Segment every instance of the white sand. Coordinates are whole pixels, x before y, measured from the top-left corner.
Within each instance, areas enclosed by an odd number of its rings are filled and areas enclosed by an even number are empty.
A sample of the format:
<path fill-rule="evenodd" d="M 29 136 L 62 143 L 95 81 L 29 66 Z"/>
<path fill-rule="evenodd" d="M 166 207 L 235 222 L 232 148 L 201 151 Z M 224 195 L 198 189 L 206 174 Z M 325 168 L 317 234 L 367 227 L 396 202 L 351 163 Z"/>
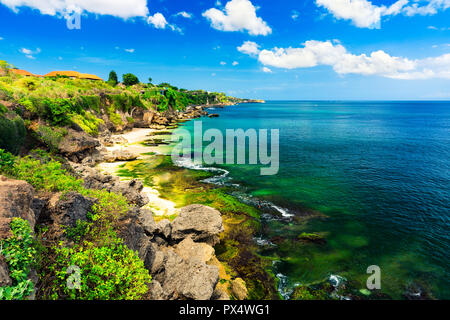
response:
<path fill-rule="evenodd" d="M 107 151 L 122 150 L 127 150 L 132 153 L 141 155 L 140 160 L 146 157 L 143 153 L 156 152 L 158 147 L 150 147 L 141 145 L 140 143 L 148 139 L 150 134 L 155 132 L 158 130 L 150 129 L 136 128 L 129 132 L 117 135 L 126 139 L 129 142 L 125 144 L 118 144 L 112 147 L 106 147 Z M 150 201 L 147 206 L 156 216 L 174 215 L 179 213 L 179 209 L 176 208 L 174 202 L 161 198 L 158 190 L 154 188 L 145 187 L 142 192 L 147 195 Z M 101 171 L 109 175 L 117 176 L 117 172 L 120 166 L 127 162 L 104 163 L 99 164 L 97 168 Z M 121 177 L 121 180 L 130 180 Z"/>

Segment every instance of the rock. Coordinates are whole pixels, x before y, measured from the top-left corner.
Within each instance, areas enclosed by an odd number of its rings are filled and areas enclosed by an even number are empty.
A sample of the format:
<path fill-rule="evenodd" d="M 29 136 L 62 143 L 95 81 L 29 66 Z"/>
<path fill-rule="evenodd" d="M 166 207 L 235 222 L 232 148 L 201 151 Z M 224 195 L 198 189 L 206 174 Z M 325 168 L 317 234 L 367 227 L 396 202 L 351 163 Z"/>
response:
<path fill-rule="evenodd" d="M 186 260 L 190 259 L 190 258 L 199 260 L 200 261 L 206 263 L 208 262 L 214 257 L 215 251 L 213 247 L 207 244 L 203 243 L 196 243 L 189 237 L 178 244 L 175 248 L 175 252 L 182 258 Z"/>
<path fill-rule="evenodd" d="M 5 258 L 0 254 L 0 287 L 9 286 L 13 285 L 12 284 L 12 281 L 9 275 L 9 270 L 8 265 Z"/>
<path fill-rule="evenodd" d="M 157 225 L 154 219 L 152 212 L 148 209 L 141 209 L 138 214 L 138 218 L 139 222 L 144 229 L 145 233 L 149 236 L 153 235 L 158 229 Z"/>
<path fill-rule="evenodd" d="M 172 229 L 171 226 L 170 221 L 166 219 L 162 220 L 157 224 L 157 230 L 156 232 L 163 235 L 166 239 L 169 239 L 171 234 Z"/>
<path fill-rule="evenodd" d="M 150 300 L 166 300 L 167 298 L 167 296 L 165 295 L 160 283 L 158 281 L 154 280 L 153 279 L 149 286 L 150 298 Z"/>
<path fill-rule="evenodd" d="M 232 293 L 238 300 L 242 300 L 246 299 L 248 295 L 248 291 L 246 287 L 245 282 L 240 278 L 235 278 L 231 283 L 231 287 Z"/>
<path fill-rule="evenodd" d="M 104 146 L 110 147 L 115 145 L 116 144 L 127 144 L 128 142 L 124 137 L 120 136 L 114 136 L 111 135 L 104 137 L 101 141 Z"/>
<path fill-rule="evenodd" d="M 114 151 L 104 154 L 103 157 L 104 161 L 108 162 L 125 161 L 130 161 L 135 160 L 140 156 L 132 153 L 127 150 L 114 150 Z"/>
<path fill-rule="evenodd" d="M 121 182 L 113 186 L 110 191 L 114 193 L 121 194 L 131 203 L 139 207 L 142 207 L 148 203 L 149 201 L 148 197 L 144 194 L 141 193 L 144 187 L 142 182 L 135 179 L 130 181 L 125 182 Z"/>
<path fill-rule="evenodd" d="M 225 291 L 217 286 L 213 293 L 212 300 L 219 300 L 226 301 L 230 300 L 230 298 L 226 291 Z"/>
<path fill-rule="evenodd" d="M 164 281 L 162 286 L 165 294 L 172 299 L 182 299 L 205 300 L 211 299 L 216 285 L 219 279 L 219 275 L 217 267 L 210 266 L 193 259 L 185 261 L 171 250 L 167 250 L 167 260 L 165 264 Z"/>
<path fill-rule="evenodd" d="M 219 114 L 209 114 L 209 116 L 208 114 L 209 118 L 215 118 L 219 117 Z"/>
<path fill-rule="evenodd" d="M 138 214 L 136 212 L 137 209 L 133 209 L 124 216 L 119 222 L 119 236 L 124 240 L 124 244 L 131 250 L 137 252 L 140 259 L 144 261 L 146 260 L 148 254 L 153 254 L 154 247 L 152 247 L 151 238 L 147 236 L 143 226 L 139 222 Z"/>
<path fill-rule="evenodd" d="M 172 222 L 172 240 L 182 240 L 191 235 L 192 240 L 199 242 L 205 242 L 213 246 L 219 242 L 219 234 L 224 231 L 220 212 L 210 207 L 195 204 L 182 208 L 178 217 Z"/>
<path fill-rule="evenodd" d="M 92 212 L 92 208 L 98 200 L 92 198 L 88 198 L 78 193 L 74 192 L 69 192 L 62 197 L 56 204 L 53 211 L 52 217 L 54 221 L 58 224 L 71 227 L 75 227 L 78 220 L 83 221 L 87 221 L 87 214 Z"/>
<path fill-rule="evenodd" d="M 97 147 L 101 145 L 97 139 L 93 138 L 83 131 L 77 131 L 69 127 L 68 133 L 62 140 L 58 146 L 58 150 L 64 155 L 74 162 L 80 162 L 90 154 Z"/>
<path fill-rule="evenodd" d="M 17 217 L 28 221 L 32 229 L 34 229 L 36 220 L 35 214 L 31 208 L 32 202 L 34 198 L 34 189 L 31 185 L 24 181 L 14 180 L 1 177 L 0 182 L 0 239 L 4 239 L 10 236 L 10 223 L 12 219 Z"/>
<path fill-rule="evenodd" d="M 151 243 L 149 247 L 148 246 L 147 254 L 145 258 L 144 263 L 145 266 L 150 272 L 153 275 L 157 274 L 162 271 L 167 258 L 163 251 L 155 244 Z"/>

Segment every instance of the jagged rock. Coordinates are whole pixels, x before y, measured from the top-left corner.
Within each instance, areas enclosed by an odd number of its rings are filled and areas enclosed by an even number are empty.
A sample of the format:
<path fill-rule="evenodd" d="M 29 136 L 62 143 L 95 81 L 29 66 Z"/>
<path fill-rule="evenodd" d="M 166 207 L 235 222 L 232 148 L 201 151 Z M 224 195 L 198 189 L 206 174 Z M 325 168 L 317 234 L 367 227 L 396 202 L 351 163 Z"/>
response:
<path fill-rule="evenodd" d="M 156 232 L 163 235 L 166 239 L 169 239 L 171 234 L 172 229 L 171 226 L 170 221 L 166 219 L 162 220 L 157 224 L 157 230 Z"/>
<path fill-rule="evenodd" d="M 9 270 L 8 265 L 5 258 L 0 254 L 0 287 L 8 286 L 12 285 L 12 281 L 9 275 Z"/>
<path fill-rule="evenodd" d="M 142 207 L 148 203 L 149 201 L 148 197 L 144 194 L 141 193 L 144 187 L 142 182 L 135 179 L 130 181 L 125 182 L 121 182 L 113 186 L 110 191 L 114 193 L 121 194 L 131 203 L 139 207 Z"/>
<path fill-rule="evenodd" d="M 75 227 L 78 220 L 83 221 L 87 221 L 87 214 L 92 212 L 92 208 L 97 201 L 96 199 L 84 197 L 84 196 L 78 193 L 74 192 L 69 192 L 63 196 L 63 198 L 58 201 L 54 207 L 54 211 L 52 216 L 54 221 L 58 224 L 71 227 Z"/>
<path fill-rule="evenodd" d="M 153 216 L 152 212 L 148 209 L 141 209 L 138 214 L 138 216 L 139 222 L 144 229 L 145 233 L 149 236 L 154 234 L 158 229 L 157 225 L 153 217 Z"/>
<path fill-rule="evenodd" d="M 112 135 L 108 135 L 110 136 L 105 136 L 101 141 L 104 146 L 109 147 L 113 146 L 116 144 L 126 144 L 129 142 L 123 137 L 118 135 L 114 136 Z"/>
<path fill-rule="evenodd" d="M 219 242 L 219 234 L 224 231 L 220 212 L 210 207 L 195 204 L 182 208 L 178 217 L 172 222 L 172 240 L 182 240 L 190 236 L 195 241 L 205 242 L 213 246 Z"/>
<path fill-rule="evenodd" d="M 76 162 L 80 162 L 91 153 L 92 153 L 94 149 L 100 145 L 98 140 L 90 136 L 83 131 L 77 131 L 69 127 L 68 133 L 62 140 L 58 146 L 58 150 L 64 155 L 68 157 L 71 161 Z"/>
<path fill-rule="evenodd" d="M 214 300 L 221 300 L 226 301 L 230 300 L 230 298 L 226 291 L 225 291 L 221 289 L 217 286 L 215 290 L 214 291 L 213 295 L 211 299 Z"/>
<path fill-rule="evenodd" d="M 211 299 L 216 285 L 219 279 L 219 273 L 217 267 L 210 266 L 197 260 L 184 260 L 171 250 L 167 250 L 167 260 L 165 264 L 164 279 L 162 286 L 165 295 L 172 299 L 183 299 L 206 300 Z"/>
<path fill-rule="evenodd" d="M 154 243 L 150 243 L 149 247 L 148 247 L 144 262 L 145 267 L 149 270 L 152 275 L 156 274 L 163 270 L 163 268 L 167 258 L 163 251 Z"/>
<path fill-rule="evenodd" d="M 138 253 L 140 259 L 144 261 L 146 260 L 147 254 L 151 253 L 152 248 L 151 239 L 146 233 L 144 228 L 139 222 L 138 214 L 136 212 L 137 209 L 133 209 L 129 213 L 120 219 L 119 226 L 119 236 L 124 240 L 124 244 L 130 249 Z"/>
<path fill-rule="evenodd" d="M 165 295 L 160 283 L 158 281 L 154 280 L 153 279 L 149 286 L 150 298 L 150 300 L 166 300 L 167 298 L 167 296 Z"/>
<path fill-rule="evenodd" d="M 28 221 L 33 230 L 35 226 L 36 218 L 31 206 L 34 196 L 34 189 L 31 185 L 24 181 L 8 179 L 0 175 L 0 240 L 10 236 L 10 222 L 16 217 L 24 219 Z"/>
<path fill-rule="evenodd" d="M 196 259 L 202 262 L 206 263 L 214 257 L 215 251 L 213 247 L 207 244 L 203 243 L 196 243 L 189 237 L 178 244 L 175 248 L 175 252 L 183 259 L 188 260 L 189 258 Z"/>
<path fill-rule="evenodd" d="M 136 154 L 134 154 L 126 150 L 114 150 L 114 151 L 104 154 L 103 159 L 103 160 L 107 162 L 126 161 L 130 161 L 135 160 L 140 156 Z"/>
<path fill-rule="evenodd" d="M 235 278 L 231 283 L 231 287 L 232 293 L 238 300 L 242 300 L 246 299 L 248 295 L 248 291 L 245 283 L 243 279 L 239 278 Z"/>

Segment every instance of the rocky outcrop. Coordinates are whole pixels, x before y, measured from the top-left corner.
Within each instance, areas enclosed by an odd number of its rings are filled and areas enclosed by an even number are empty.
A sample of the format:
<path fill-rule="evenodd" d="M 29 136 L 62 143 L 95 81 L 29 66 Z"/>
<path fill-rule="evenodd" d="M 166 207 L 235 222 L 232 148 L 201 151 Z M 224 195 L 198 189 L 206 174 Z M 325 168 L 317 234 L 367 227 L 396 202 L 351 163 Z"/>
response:
<path fill-rule="evenodd" d="M 124 182 L 120 182 L 114 185 L 109 191 L 117 194 L 121 194 L 132 204 L 134 204 L 139 207 L 142 207 L 148 203 L 149 201 L 148 197 L 142 193 L 144 186 L 142 182 L 135 179 L 130 181 Z"/>
<path fill-rule="evenodd" d="M 0 287 L 9 286 L 13 285 L 12 284 L 12 281 L 9 275 L 9 270 L 8 265 L 5 258 L 0 254 Z"/>
<path fill-rule="evenodd" d="M 113 150 L 115 151 L 108 152 L 103 155 L 103 159 L 105 162 L 109 162 L 124 161 L 130 161 L 135 160 L 140 156 L 138 155 L 130 152 L 126 150 Z"/>
<path fill-rule="evenodd" d="M 62 140 L 58 146 L 59 152 L 69 159 L 74 162 L 80 162 L 94 151 L 96 147 L 101 146 L 98 140 L 90 136 L 83 131 L 77 131 L 69 127 L 68 133 Z"/>
<path fill-rule="evenodd" d="M 53 221 L 60 225 L 71 227 L 75 227 L 77 225 L 77 221 L 87 221 L 87 215 L 92 212 L 92 209 L 97 200 L 92 198 L 88 198 L 78 193 L 74 192 L 70 192 L 62 196 L 62 197 L 56 204 L 53 211 L 52 218 Z"/>
<path fill-rule="evenodd" d="M 220 212 L 210 207 L 194 204 L 181 209 L 178 217 L 172 222 L 172 239 L 177 240 L 182 240 L 190 236 L 194 241 L 201 242 L 205 242 L 213 246 L 219 242 L 219 234 L 224 231 Z"/>
<path fill-rule="evenodd" d="M 191 259 L 197 260 L 206 263 L 212 260 L 215 254 L 215 251 L 213 247 L 205 243 L 197 243 L 193 241 L 190 237 L 188 237 L 178 244 L 175 248 L 175 252 L 182 258 L 186 260 Z"/>
<path fill-rule="evenodd" d="M 21 218 L 28 221 L 33 230 L 37 219 L 31 207 L 34 197 L 34 190 L 31 185 L 24 181 L 13 180 L 0 176 L 0 240 L 10 237 L 10 223 L 14 217 Z"/>

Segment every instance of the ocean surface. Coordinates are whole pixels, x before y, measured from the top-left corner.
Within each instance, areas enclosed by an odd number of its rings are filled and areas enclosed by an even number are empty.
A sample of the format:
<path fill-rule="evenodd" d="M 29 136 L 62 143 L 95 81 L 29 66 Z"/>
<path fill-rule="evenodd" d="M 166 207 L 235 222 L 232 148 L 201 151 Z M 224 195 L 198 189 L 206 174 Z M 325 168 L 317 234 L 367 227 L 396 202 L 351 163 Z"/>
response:
<path fill-rule="evenodd" d="M 271 101 L 264 104 L 244 104 L 209 111 L 220 114 L 219 118 L 203 118 L 203 130 L 214 128 L 225 133 L 225 129 L 279 129 L 280 170 L 275 176 L 260 176 L 260 166 L 248 165 L 212 165 L 222 169 L 210 182 L 240 186 L 235 195 L 250 203 L 255 203 L 267 213 L 262 216 L 263 230 L 254 240 L 261 244 L 261 255 L 275 256 L 274 271 L 280 280 L 279 290 L 286 299 L 297 284 L 310 284 L 336 276 L 343 277 L 361 289 L 366 288 L 367 266 L 378 265 L 381 269 L 381 292 L 397 299 L 403 299 L 405 292 L 428 294 L 440 299 L 450 299 L 450 102 L 329 102 Z M 325 236 L 327 243 L 322 245 L 293 242 L 289 245 L 272 246 L 271 239 L 278 238 L 294 239 L 303 232 L 316 232 Z M 306 212 L 312 212 L 321 217 L 300 221 L 291 216 L 301 216 Z M 185 123 L 184 128 L 193 132 L 194 122 Z"/>

